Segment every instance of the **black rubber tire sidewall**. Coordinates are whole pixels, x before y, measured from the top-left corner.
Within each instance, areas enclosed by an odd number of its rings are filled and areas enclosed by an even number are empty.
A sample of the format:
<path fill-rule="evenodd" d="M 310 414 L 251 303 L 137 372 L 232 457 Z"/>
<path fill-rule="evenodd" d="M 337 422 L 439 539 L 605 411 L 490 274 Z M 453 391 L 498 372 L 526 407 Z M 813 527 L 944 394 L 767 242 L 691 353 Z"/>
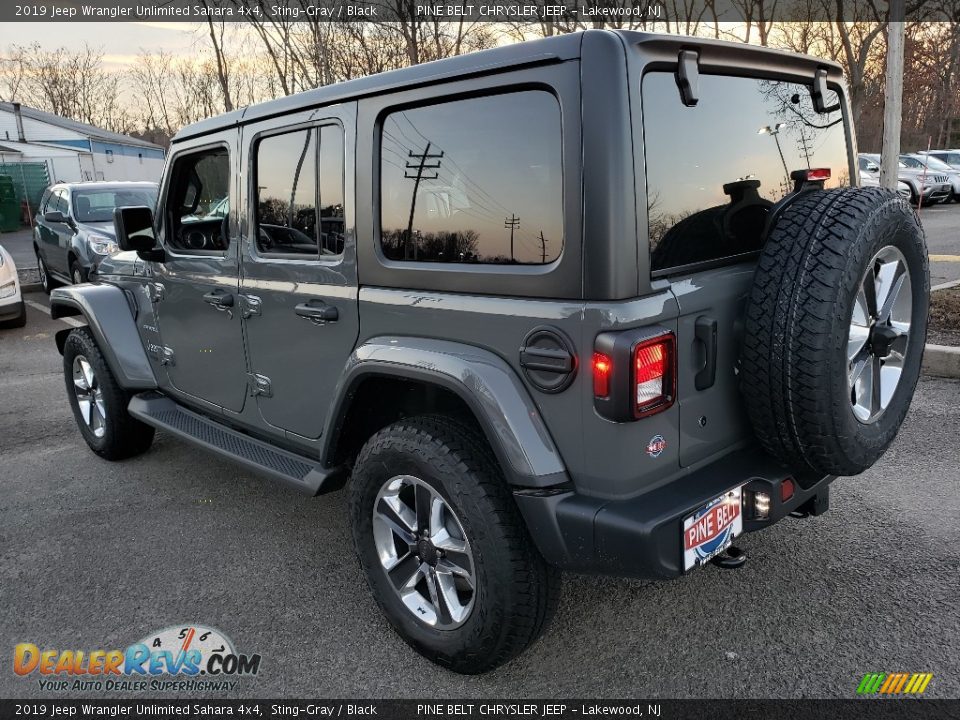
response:
<path fill-rule="evenodd" d="M 557 571 L 546 564 L 532 543 L 490 454 L 482 449 L 486 441 L 472 433 L 468 425 L 430 416 L 401 421 L 377 433 L 367 444 L 357 461 L 350 487 L 350 513 L 356 551 L 376 602 L 399 635 L 423 656 L 455 672 L 471 674 L 485 672 L 511 659 L 537 638 L 555 608 L 559 588 Z M 403 473 L 420 478 L 437 490 L 455 512 L 471 545 L 477 589 L 472 612 L 464 624 L 454 630 L 435 630 L 416 620 L 394 592 L 379 561 L 372 538 L 372 510 L 378 493 L 386 480 Z M 536 578 L 535 587 L 516 587 L 517 568 Z"/>

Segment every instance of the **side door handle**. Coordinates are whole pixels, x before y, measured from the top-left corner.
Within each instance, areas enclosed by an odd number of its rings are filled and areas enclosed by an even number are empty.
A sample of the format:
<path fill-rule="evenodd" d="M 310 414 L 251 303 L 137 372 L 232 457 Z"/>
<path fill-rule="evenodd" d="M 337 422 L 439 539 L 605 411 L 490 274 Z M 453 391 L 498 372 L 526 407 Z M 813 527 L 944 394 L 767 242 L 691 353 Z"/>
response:
<path fill-rule="evenodd" d="M 295 306 L 295 311 L 298 316 L 305 318 L 318 325 L 337 321 L 339 316 L 337 308 L 321 300 L 312 300 Z"/>
<path fill-rule="evenodd" d="M 704 390 L 712 386 L 715 382 L 717 362 L 717 340 L 718 324 L 716 319 L 702 316 L 695 320 L 695 340 L 705 348 L 705 361 L 703 366 L 694 377 L 696 391 Z"/>
<path fill-rule="evenodd" d="M 234 304 L 234 298 L 232 294 L 219 289 L 206 293 L 203 297 L 204 302 L 210 304 L 219 309 L 222 308 L 232 308 Z"/>

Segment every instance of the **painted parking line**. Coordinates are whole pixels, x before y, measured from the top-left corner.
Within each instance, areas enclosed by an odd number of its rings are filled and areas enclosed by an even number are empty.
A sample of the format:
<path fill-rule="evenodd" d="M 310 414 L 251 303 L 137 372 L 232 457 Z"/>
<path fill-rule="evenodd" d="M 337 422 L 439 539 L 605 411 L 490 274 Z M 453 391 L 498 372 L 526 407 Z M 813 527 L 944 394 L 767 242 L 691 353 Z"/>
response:
<path fill-rule="evenodd" d="M 931 254 L 928 259 L 932 262 L 960 262 L 960 255 Z"/>
<path fill-rule="evenodd" d="M 49 307 L 41 303 L 30 300 L 24 300 L 25 304 L 43 312 L 49 316 L 51 312 Z M 72 317 L 58 318 L 64 323 L 73 327 L 82 327 L 86 324 Z"/>

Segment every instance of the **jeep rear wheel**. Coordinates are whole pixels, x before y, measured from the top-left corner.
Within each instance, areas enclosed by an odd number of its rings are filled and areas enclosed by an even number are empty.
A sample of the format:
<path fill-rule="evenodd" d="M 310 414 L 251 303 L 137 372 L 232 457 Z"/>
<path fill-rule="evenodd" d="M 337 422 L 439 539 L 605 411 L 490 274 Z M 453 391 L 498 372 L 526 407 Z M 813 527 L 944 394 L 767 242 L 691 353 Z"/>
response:
<path fill-rule="evenodd" d="M 378 605 L 401 637 L 425 657 L 459 673 L 479 673 L 492 669 L 518 655 L 540 635 L 555 608 L 559 592 L 559 573 L 543 560 L 530 538 L 485 439 L 471 426 L 445 417 L 429 416 L 401 420 L 375 434 L 361 450 L 351 480 L 350 509 L 356 551 Z"/>
<path fill-rule="evenodd" d="M 900 196 L 881 188 L 850 188 L 831 191 L 812 191 L 799 197 L 780 214 L 759 259 L 747 312 L 741 371 L 742 390 L 756 436 L 767 450 L 802 475 L 797 478 L 803 485 L 822 475 L 854 475 L 874 465 L 894 439 L 908 409 L 919 376 L 926 331 L 929 289 L 928 262 L 923 232 L 915 213 Z"/>

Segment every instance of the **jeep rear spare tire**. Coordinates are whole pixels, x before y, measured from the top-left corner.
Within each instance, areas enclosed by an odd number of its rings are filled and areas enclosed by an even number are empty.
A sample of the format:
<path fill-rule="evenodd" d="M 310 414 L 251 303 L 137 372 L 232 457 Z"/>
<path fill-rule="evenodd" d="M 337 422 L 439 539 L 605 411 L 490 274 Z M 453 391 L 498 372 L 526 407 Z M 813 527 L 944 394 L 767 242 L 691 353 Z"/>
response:
<path fill-rule="evenodd" d="M 926 330 L 929 295 L 928 259 L 922 228 L 913 210 L 896 193 L 878 187 L 805 192 L 779 214 L 760 257 L 747 310 L 741 368 L 741 388 L 755 433 L 764 448 L 798 473 L 798 481 L 806 485 L 823 475 L 855 475 L 875 464 L 893 440 L 908 410 L 919 375 Z"/>

